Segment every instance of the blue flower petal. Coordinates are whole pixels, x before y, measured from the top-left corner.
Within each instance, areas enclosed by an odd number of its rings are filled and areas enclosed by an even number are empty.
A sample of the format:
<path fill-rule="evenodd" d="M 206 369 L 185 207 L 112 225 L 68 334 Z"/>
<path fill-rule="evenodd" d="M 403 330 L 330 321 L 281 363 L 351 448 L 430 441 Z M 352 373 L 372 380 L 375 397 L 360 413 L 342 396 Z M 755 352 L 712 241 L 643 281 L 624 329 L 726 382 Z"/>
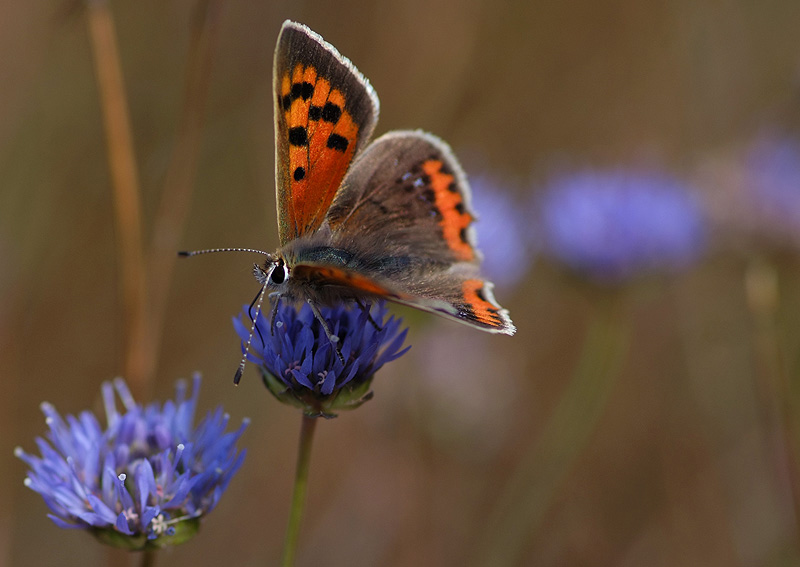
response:
<path fill-rule="evenodd" d="M 89 493 L 87 496 L 88 503 L 91 507 L 98 517 L 102 519 L 102 525 L 105 525 L 114 523 L 116 519 L 115 513 L 100 499 L 93 494 Z"/>
<path fill-rule="evenodd" d="M 175 401 L 143 407 L 135 402 L 123 380 L 103 384 L 102 390 L 108 426 L 104 431 L 90 412 L 62 418 L 51 404 L 41 404 L 48 428 L 47 440 L 35 439 L 41 456 L 31 455 L 18 448 L 14 453 L 30 467 L 24 484 L 40 494 L 51 512 L 50 516 L 58 526 L 68 528 L 97 528 L 131 536 L 160 537 L 170 529 L 152 530 L 150 525 L 156 517 L 193 518 L 208 513 L 218 500 L 242 462 L 245 453 L 237 450 L 236 443 L 249 422 L 245 420 L 237 431 L 225 433 L 230 418 L 220 409 L 212 412 L 195 427 L 193 423 L 198 399 L 200 380 L 195 376 L 190 394 L 184 382 L 177 384 Z M 122 411 L 118 410 L 114 398 L 115 391 L 124 406 Z"/>
<path fill-rule="evenodd" d="M 47 517 L 51 519 L 57 526 L 66 529 L 81 529 L 85 528 L 85 526 L 78 524 L 68 522 L 64 520 L 59 516 L 52 514 L 47 514 Z"/>
<path fill-rule="evenodd" d="M 120 512 L 117 518 L 115 525 L 116 530 L 126 535 L 133 535 L 134 533 L 129 527 L 127 518 L 124 512 Z"/>
<path fill-rule="evenodd" d="M 139 509 L 143 510 L 147 507 L 149 499 L 151 495 L 155 496 L 157 491 L 156 483 L 152 466 L 148 459 L 144 459 L 140 463 L 136 470 L 135 475 L 139 498 Z"/>

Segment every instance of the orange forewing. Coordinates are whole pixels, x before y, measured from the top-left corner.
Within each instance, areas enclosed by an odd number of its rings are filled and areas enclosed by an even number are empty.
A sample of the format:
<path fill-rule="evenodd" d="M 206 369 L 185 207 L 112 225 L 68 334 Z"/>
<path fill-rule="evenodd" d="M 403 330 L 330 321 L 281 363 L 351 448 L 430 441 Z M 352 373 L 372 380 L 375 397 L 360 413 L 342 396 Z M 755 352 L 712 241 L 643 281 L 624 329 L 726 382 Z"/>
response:
<path fill-rule="evenodd" d="M 292 239 L 314 230 L 321 224 L 345 175 L 356 150 L 359 128 L 345 107 L 345 96 L 340 90 L 333 88 L 328 80 L 319 76 L 312 65 L 304 65 L 297 63 L 290 76 L 288 72 L 282 79 L 280 96 L 289 144 L 287 171 L 284 177 L 289 182 L 291 203 L 285 203 L 287 219 L 293 230 Z"/>

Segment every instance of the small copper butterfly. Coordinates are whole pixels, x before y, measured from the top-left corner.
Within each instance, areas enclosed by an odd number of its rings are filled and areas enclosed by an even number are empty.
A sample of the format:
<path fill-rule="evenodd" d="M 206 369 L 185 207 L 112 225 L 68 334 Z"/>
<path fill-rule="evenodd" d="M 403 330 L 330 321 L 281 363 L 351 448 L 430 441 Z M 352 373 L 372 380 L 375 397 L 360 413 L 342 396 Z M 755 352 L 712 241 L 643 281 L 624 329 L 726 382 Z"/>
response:
<path fill-rule="evenodd" d="M 335 342 L 316 306 L 351 300 L 364 307 L 363 299 L 381 298 L 427 311 L 491 332 L 513 335 L 515 330 L 507 311 L 495 301 L 491 284 L 479 275 L 480 252 L 476 250 L 469 187 L 461 167 L 445 142 L 423 131 L 392 131 L 368 143 L 379 116 L 379 99 L 367 79 L 339 51 L 307 26 L 287 20 L 281 28 L 274 56 L 274 88 L 277 208 L 280 249 L 255 267 L 255 277 L 262 285 L 259 304 L 268 290 L 277 307 L 279 300 L 308 301 L 330 338 Z"/>

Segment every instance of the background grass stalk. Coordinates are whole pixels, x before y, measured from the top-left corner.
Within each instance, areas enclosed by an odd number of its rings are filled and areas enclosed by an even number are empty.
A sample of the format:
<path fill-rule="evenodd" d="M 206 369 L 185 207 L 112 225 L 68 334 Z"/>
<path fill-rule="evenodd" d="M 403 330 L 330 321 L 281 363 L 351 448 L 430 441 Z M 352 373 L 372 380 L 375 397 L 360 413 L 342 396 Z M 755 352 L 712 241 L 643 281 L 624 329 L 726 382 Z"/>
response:
<path fill-rule="evenodd" d="M 752 259 L 746 269 L 745 278 L 745 291 L 753 322 L 754 346 L 762 377 L 761 386 L 762 391 L 761 400 L 767 412 L 767 426 L 771 428 L 770 437 L 776 440 L 776 450 L 782 453 L 780 461 L 784 468 L 788 481 L 793 507 L 797 541 L 800 542 L 800 476 L 797 459 L 797 437 L 795 431 L 792 397 L 791 379 L 789 375 L 786 354 L 782 344 L 777 319 L 780 298 L 778 271 L 772 264 L 762 258 Z"/>
<path fill-rule="evenodd" d="M 220 15 L 224 0 L 202 0 L 195 5 L 191 40 L 189 47 L 183 99 L 175 142 L 166 174 L 162 195 L 154 222 L 152 248 L 148 260 L 150 278 L 149 282 L 152 310 L 152 328 L 147 337 L 148 341 L 149 363 L 156 364 L 176 257 L 191 206 L 203 137 L 205 111 L 211 77 L 211 69 L 219 28 Z M 148 373 L 153 373 L 156 368 L 148 368 Z"/>
<path fill-rule="evenodd" d="M 119 267 L 119 276 L 122 298 L 126 339 L 124 374 L 135 396 L 142 397 L 147 393 L 153 354 L 147 351 L 148 313 L 144 256 L 143 252 L 140 189 L 128 109 L 114 23 L 108 4 L 105 0 L 93 0 L 86 3 L 88 24 L 106 135 L 109 166 L 112 184 Z"/>

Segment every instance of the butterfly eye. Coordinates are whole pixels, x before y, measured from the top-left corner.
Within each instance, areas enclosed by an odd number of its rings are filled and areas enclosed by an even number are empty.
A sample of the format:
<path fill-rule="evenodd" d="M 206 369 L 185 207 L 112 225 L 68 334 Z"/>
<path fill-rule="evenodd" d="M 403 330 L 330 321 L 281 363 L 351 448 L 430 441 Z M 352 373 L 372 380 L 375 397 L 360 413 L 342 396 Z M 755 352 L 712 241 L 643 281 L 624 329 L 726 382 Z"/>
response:
<path fill-rule="evenodd" d="M 272 270 L 271 270 L 269 278 L 271 284 L 279 285 L 285 282 L 288 277 L 288 269 L 281 258 Z"/>

